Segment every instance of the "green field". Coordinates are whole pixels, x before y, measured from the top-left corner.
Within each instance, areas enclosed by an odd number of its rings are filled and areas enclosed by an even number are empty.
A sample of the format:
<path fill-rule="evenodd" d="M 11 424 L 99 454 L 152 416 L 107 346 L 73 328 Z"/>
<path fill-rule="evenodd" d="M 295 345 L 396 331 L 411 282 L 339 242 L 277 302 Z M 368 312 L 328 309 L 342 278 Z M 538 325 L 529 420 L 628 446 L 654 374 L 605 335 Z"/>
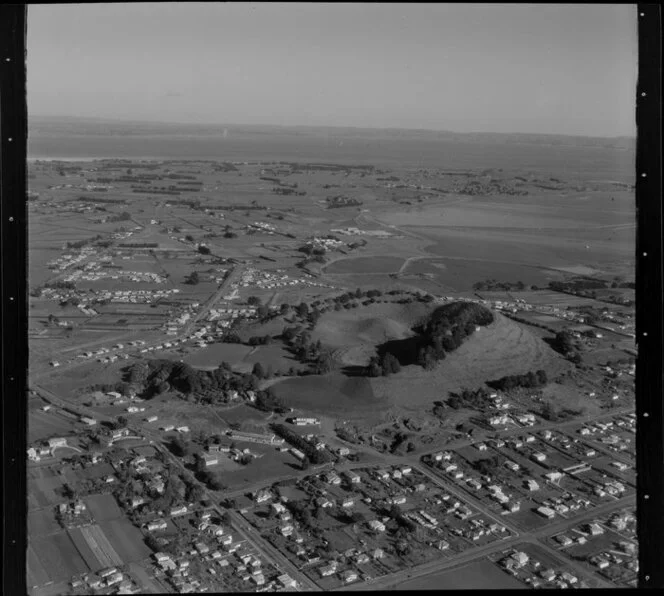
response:
<path fill-rule="evenodd" d="M 68 578 L 73 575 L 88 571 L 88 567 L 65 530 L 61 532 L 44 537 L 34 537 L 30 539 L 30 545 L 34 552 L 36 557 L 51 581 L 57 582 Z"/>
<path fill-rule="evenodd" d="M 426 259 L 412 261 L 406 266 L 404 274 L 425 274 L 430 276 L 439 283 L 447 287 L 453 288 L 457 291 L 464 291 L 471 290 L 474 283 L 490 278 L 497 279 L 503 282 L 513 282 L 521 281 L 527 285 L 544 286 L 552 277 L 551 273 L 534 266 L 525 266 L 519 263 L 463 258 L 452 258 Z"/>
<path fill-rule="evenodd" d="M 384 401 L 375 397 L 370 380 L 365 377 L 347 377 L 339 373 L 333 373 L 325 376 L 308 376 L 290 379 L 276 383 L 272 386 L 275 394 L 283 399 L 287 406 L 295 408 L 328 414 L 347 415 L 353 411 L 373 412 L 385 408 L 389 405 Z"/>
<path fill-rule="evenodd" d="M 102 530 L 117 553 L 122 559 L 124 563 L 140 561 L 148 556 L 151 551 L 145 544 L 141 532 L 126 519 L 116 519 L 101 524 Z"/>
<path fill-rule="evenodd" d="M 57 532 L 61 530 L 61 527 L 55 519 L 54 514 L 54 508 L 48 507 L 50 508 L 34 511 L 29 511 L 28 516 L 28 534 L 32 537 L 49 535 Z"/>
<path fill-rule="evenodd" d="M 63 435 L 68 435 L 72 433 L 76 427 L 75 421 L 64 417 L 52 411 L 48 412 L 44 412 L 40 410 L 31 411 L 28 421 L 28 442 L 30 443 L 56 436 Z"/>
<path fill-rule="evenodd" d="M 97 523 L 100 523 L 121 518 L 125 516 L 113 496 L 109 494 L 102 494 L 100 495 L 94 495 L 86 498 L 85 501 L 90 512 L 94 517 Z"/>
<path fill-rule="evenodd" d="M 393 273 L 398 271 L 403 262 L 403 258 L 392 256 L 376 256 L 374 257 L 361 257 L 346 259 L 342 259 L 334 262 L 325 268 L 325 272 L 331 274 L 361 273 L 368 274 Z"/>
<path fill-rule="evenodd" d="M 446 590 L 469 589 L 500 589 L 504 590 L 519 589 L 526 589 L 526 586 L 503 571 L 496 565 L 486 560 L 482 560 L 458 568 L 413 579 L 397 585 L 393 589 L 402 591 L 417 590 Z"/>
<path fill-rule="evenodd" d="M 223 343 L 216 343 L 192 352 L 183 358 L 184 362 L 195 367 L 206 368 L 216 368 L 224 361 L 230 364 L 235 364 L 242 361 L 251 351 L 251 347 L 239 344 Z"/>

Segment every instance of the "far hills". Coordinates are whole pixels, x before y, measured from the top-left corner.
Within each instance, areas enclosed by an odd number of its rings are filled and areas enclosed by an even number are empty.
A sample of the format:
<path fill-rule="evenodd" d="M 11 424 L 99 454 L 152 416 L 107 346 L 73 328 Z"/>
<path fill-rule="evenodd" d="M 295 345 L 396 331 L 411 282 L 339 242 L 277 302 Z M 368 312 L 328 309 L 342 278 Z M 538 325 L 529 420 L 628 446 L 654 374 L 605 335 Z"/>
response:
<path fill-rule="evenodd" d="M 296 136 L 306 138 L 330 138 L 336 140 L 351 139 L 361 139 L 378 141 L 395 140 L 448 141 L 513 145 L 520 144 L 551 146 L 609 148 L 631 150 L 635 149 L 635 137 L 589 137 L 562 135 L 522 133 L 464 133 L 452 131 L 417 129 L 339 127 L 283 126 L 264 124 L 216 124 L 174 123 L 60 116 L 34 115 L 29 118 L 29 135 L 34 138 L 66 135 L 95 136 L 99 135 L 118 136 L 141 136 L 164 135 L 250 137 L 257 135 L 268 137 Z"/>

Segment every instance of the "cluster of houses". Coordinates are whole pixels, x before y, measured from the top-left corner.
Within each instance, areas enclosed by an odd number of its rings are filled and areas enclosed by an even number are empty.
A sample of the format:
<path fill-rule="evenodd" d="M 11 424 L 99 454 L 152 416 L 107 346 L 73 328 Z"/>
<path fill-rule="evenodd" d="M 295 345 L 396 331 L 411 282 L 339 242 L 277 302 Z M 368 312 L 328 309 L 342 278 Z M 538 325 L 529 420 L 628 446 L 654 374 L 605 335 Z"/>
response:
<path fill-rule="evenodd" d="M 289 286 L 304 285 L 308 287 L 331 287 L 331 286 L 306 279 L 306 277 L 296 278 L 291 278 L 283 269 L 279 269 L 272 271 L 265 271 L 252 268 L 248 268 L 242 272 L 241 279 L 231 284 L 231 288 L 241 288 L 256 287 L 262 289 L 271 289 Z"/>
<path fill-rule="evenodd" d="M 634 530 L 636 521 L 636 517 L 633 511 L 622 511 L 614 513 L 610 516 L 607 523 L 610 527 L 619 532 L 629 531 L 630 529 Z"/>
<path fill-rule="evenodd" d="M 612 566 L 621 566 L 632 572 L 638 572 L 637 545 L 629 540 L 620 540 L 609 549 L 605 548 L 598 552 L 586 555 L 586 561 L 598 570 L 602 570 Z M 571 529 L 572 536 L 562 534 L 555 536 L 555 541 L 564 548 L 570 547 L 579 544 L 585 544 L 594 538 L 605 534 L 605 528 L 596 520 Z M 635 514 L 628 512 L 619 512 L 610 517 L 609 524 L 615 531 L 625 531 L 630 519 L 635 522 Z"/>
<path fill-rule="evenodd" d="M 199 305 L 188 304 L 181 307 L 170 313 L 168 319 L 164 324 L 163 328 L 167 335 L 176 335 L 181 327 L 185 325 L 191 318 L 195 314 L 196 310 Z"/>
<path fill-rule="evenodd" d="M 246 225 L 248 229 L 256 229 L 264 232 L 268 234 L 274 234 L 277 228 L 272 224 L 265 222 L 254 221 Z"/>
<path fill-rule="evenodd" d="M 454 460 L 450 451 L 436 453 L 430 456 L 428 460 L 429 464 L 440 469 L 452 479 L 474 491 L 487 490 L 487 497 L 502 507 L 504 515 L 521 511 L 521 500 L 511 493 L 507 494 L 502 486 L 490 477 L 479 477 L 471 474 Z M 558 514 L 563 515 L 571 511 L 576 511 L 591 505 L 590 501 L 567 492 L 563 497 L 535 501 L 540 505 L 533 510 L 539 515 L 548 519 L 553 519 Z M 508 444 L 516 449 L 520 450 L 534 462 L 543 463 L 547 458 L 546 454 L 531 447 L 526 454 L 526 444 L 535 440 L 534 436 L 530 435 L 522 439 L 518 438 L 509 439 L 507 444 L 503 439 L 496 439 L 492 442 L 497 449 Z M 584 464 L 579 464 L 563 471 L 552 470 L 542 474 L 542 478 L 548 485 L 559 486 L 561 480 L 566 473 L 573 474 L 590 469 Z M 541 485 L 535 477 L 527 476 L 520 480 L 519 490 L 527 495 L 538 493 L 541 489 Z M 510 458 L 506 458 L 502 463 L 506 468 L 515 473 L 519 472 L 521 466 Z M 487 449 L 486 443 L 476 443 L 474 447 L 481 451 Z M 608 483 L 612 485 L 615 481 L 609 480 Z"/>
<path fill-rule="evenodd" d="M 80 263 L 95 254 L 95 249 L 88 247 L 83 247 L 79 254 L 64 254 L 59 257 L 48 262 L 47 266 L 51 269 L 54 269 L 59 271 L 63 271 Z"/>
<path fill-rule="evenodd" d="M 86 524 L 90 523 L 92 519 L 84 502 L 79 499 L 66 503 L 59 504 L 56 509 L 56 514 L 61 523 L 65 524 L 68 526 Z"/>
<path fill-rule="evenodd" d="M 256 433 L 244 432 L 232 430 L 228 430 L 226 434 L 235 441 L 241 441 L 250 442 L 273 446 L 280 446 L 284 444 L 284 439 L 278 437 L 274 434 L 268 434 L 270 435 Z M 252 391 L 247 391 L 247 393 L 255 393 Z"/>
<path fill-rule="evenodd" d="M 109 348 L 105 347 L 99 348 L 94 351 L 87 351 L 77 355 L 77 357 L 87 359 L 97 357 L 97 362 L 114 362 L 121 358 L 126 359 L 130 356 L 122 351 L 132 347 L 138 347 L 146 344 L 146 342 L 142 340 L 135 340 L 129 342 L 126 344 L 119 343 Z"/>
<path fill-rule="evenodd" d="M 521 298 L 514 301 L 505 301 L 501 300 L 483 301 L 486 306 L 492 307 L 496 310 L 506 312 L 510 312 L 514 314 L 522 311 L 529 312 L 531 311 L 551 316 L 556 318 L 574 323 L 584 324 L 586 320 L 586 315 L 577 311 L 550 305 L 531 305 Z M 621 331 L 628 335 L 633 335 L 634 329 L 634 325 L 629 315 L 610 312 L 604 312 L 599 315 L 599 320 L 604 323 L 603 327 L 610 331 Z M 603 337 L 603 333 L 596 331 L 592 331 L 592 337 L 600 339 Z M 578 338 L 582 337 L 581 333 L 575 331 L 573 335 Z M 615 325 L 613 326 L 606 325 L 607 323 Z"/>
<path fill-rule="evenodd" d="M 255 308 L 248 307 L 246 308 L 227 308 L 211 309 L 208 316 L 208 321 L 217 321 L 217 328 L 226 328 L 230 327 L 233 321 L 237 319 L 248 318 L 255 316 L 257 311 Z M 274 307 L 270 310 L 273 310 L 277 307 Z"/>
<path fill-rule="evenodd" d="M 490 407 L 498 412 L 488 417 L 487 422 L 495 429 L 504 429 L 511 425 L 515 425 L 525 427 L 532 427 L 537 423 L 537 419 L 534 414 L 526 412 L 515 411 L 510 413 L 506 413 L 514 406 L 510 402 L 506 401 L 504 397 L 496 393 L 489 394 Z"/>
<path fill-rule="evenodd" d="M 118 240 L 123 240 L 128 238 L 132 236 L 134 233 L 133 231 L 123 231 L 119 232 L 114 232 L 111 236 L 111 238 Z"/>
<path fill-rule="evenodd" d="M 27 454 L 29 461 L 38 462 L 45 458 L 53 457 L 54 451 L 59 448 L 70 448 L 78 450 L 77 448 L 74 448 L 69 445 L 66 437 L 53 437 L 45 441 L 41 441 L 27 449 Z"/>
<path fill-rule="evenodd" d="M 544 587 L 559 588 L 581 587 L 586 584 L 571 572 L 565 570 L 563 571 L 544 566 L 532 556 L 522 551 L 514 550 L 500 560 L 499 564 L 505 571 L 517 577 L 522 581 L 534 588 Z"/>
<path fill-rule="evenodd" d="M 331 229 L 330 232 L 335 233 L 346 235 L 365 235 L 381 237 L 388 237 L 394 235 L 389 232 L 385 230 L 366 230 L 360 229 L 356 227 L 347 227 L 345 228 L 335 229 Z"/>
<path fill-rule="evenodd" d="M 634 412 L 626 415 L 618 417 L 612 421 L 600 422 L 585 425 L 577 430 L 578 434 L 600 442 L 608 448 L 617 453 L 632 453 L 634 448 L 630 437 L 620 433 L 624 432 L 632 434 L 636 433 L 636 417 Z"/>
<path fill-rule="evenodd" d="M 328 484 L 329 488 L 324 489 L 307 478 L 300 481 L 299 487 L 314 496 L 315 505 L 320 508 L 338 507 L 352 511 L 361 501 L 369 505 L 373 502 L 386 502 L 391 505 L 406 505 L 404 516 L 422 527 L 432 531 L 432 536 L 428 542 L 429 546 L 445 552 L 451 545 L 442 535 L 441 515 L 452 515 L 466 522 L 451 532 L 476 542 L 483 537 L 502 538 L 510 535 L 506 527 L 491 520 L 482 519 L 466 504 L 432 487 L 421 474 L 407 464 L 388 468 L 364 468 L 360 470 L 326 471 L 317 475 L 318 480 Z M 355 566 L 384 558 L 385 553 L 378 545 L 386 532 L 390 516 L 371 515 L 361 522 L 374 537 L 378 544 L 371 546 L 364 543 L 364 548 L 354 548 L 342 553 L 346 561 L 344 565 L 337 555 L 327 560 L 322 551 L 307 546 L 307 538 L 301 534 L 289 511 L 282 502 L 288 499 L 284 494 L 279 499 L 268 489 L 263 489 L 254 493 L 254 504 L 268 504 L 276 515 L 277 523 L 273 534 L 293 540 L 295 549 L 289 549 L 307 565 L 320 564 L 313 570 L 322 578 L 335 576 L 345 584 L 362 579 L 368 580 L 368 575 Z M 351 492 L 341 492 L 334 487 L 343 484 L 347 487 L 357 487 Z"/>
<path fill-rule="evenodd" d="M 453 454 L 449 451 L 444 451 L 431 454 L 429 461 L 430 465 L 438 468 L 457 482 L 463 482 L 469 487 L 474 490 L 479 490 L 484 487 L 489 493 L 491 498 L 502 506 L 506 513 L 513 513 L 519 511 L 521 507 L 520 501 L 513 498 L 511 494 L 507 495 L 503 492 L 503 488 L 496 484 L 478 477 L 470 475 L 462 470 L 458 463 L 455 462 Z M 475 445 L 478 450 L 483 451 L 487 450 L 487 445 L 484 443 L 479 443 Z M 511 467 L 509 464 L 519 467 L 517 463 L 506 460 L 505 467 Z M 457 507 L 452 509 L 458 517 Z"/>
<path fill-rule="evenodd" d="M 130 575 L 121 571 L 115 567 L 100 570 L 96 573 L 86 573 L 72 578 L 70 585 L 73 590 L 86 592 L 90 590 L 97 591 L 105 591 L 102 593 L 123 594 L 135 594 L 140 592 L 140 588 L 132 579 Z"/>
<path fill-rule="evenodd" d="M 274 591 L 297 588 L 297 582 L 286 574 L 277 575 L 273 570 L 266 570 L 261 559 L 246 542 L 235 540 L 222 525 L 213 522 L 211 511 L 201 511 L 194 521 L 198 533 L 192 541 L 191 548 L 180 554 L 175 555 L 163 552 L 153 553 L 156 577 L 164 577 L 178 593 L 198 592 L 208 589 L 215 579 L 227 575 L 244 583 L 248 583 L 254 591 Z M 183 515 L 187 513 L 186 506 L 170 512 L 174 515 Z M 193 570 L 193 561 L 198 563 L 198 578 Z M 164 525 L 154 526 L 154 530 L 164 529 Z"/>
<path fill-rule="evenodd" d="M 166 283 L 166 278 L 154 272 L 149 272 L 121 270 L 104 270 L 99 266 L 91 263 L 87 270 L 78 270 L 73 272 L 64 279 L 68 282 L 89 281 L 96 281 L 104 279 L 110 279 L 114 280 L 160 284 Z"/>
<path fill-rule="evenodd" d="M 308 240 L 304 245 L 313 249 L 335 250 L 346 246 L 346 243 L 338 239 L 314 236 Z"/>
<path fill-rule="evenodd" d="M 155 302 L 160 299 L 179 293 L 179 289 L 175 288 L 155 290 L 101 290 L 96 293 L 96 301 L 104 301 L 108 300 L 112 303 L 141 303 L 150 304 Z"/>

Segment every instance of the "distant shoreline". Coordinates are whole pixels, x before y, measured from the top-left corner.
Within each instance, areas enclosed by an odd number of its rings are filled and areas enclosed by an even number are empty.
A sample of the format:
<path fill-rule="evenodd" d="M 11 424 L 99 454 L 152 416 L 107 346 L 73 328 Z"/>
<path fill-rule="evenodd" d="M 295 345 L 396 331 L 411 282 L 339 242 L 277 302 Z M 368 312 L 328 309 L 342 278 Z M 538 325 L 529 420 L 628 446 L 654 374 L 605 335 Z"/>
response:
<path fill-rule="evenodd" d="M 36 157 L 27 157 L 27 162 L 45 161 L 54 162 L 84 162 L 107 161 L 127 161 L 131 162 L 142 161 L 166 161 L 170 158 L 146 157 L 134 157 L 130 158 L 112 157 L 64 157 L 42 156 Z"/>

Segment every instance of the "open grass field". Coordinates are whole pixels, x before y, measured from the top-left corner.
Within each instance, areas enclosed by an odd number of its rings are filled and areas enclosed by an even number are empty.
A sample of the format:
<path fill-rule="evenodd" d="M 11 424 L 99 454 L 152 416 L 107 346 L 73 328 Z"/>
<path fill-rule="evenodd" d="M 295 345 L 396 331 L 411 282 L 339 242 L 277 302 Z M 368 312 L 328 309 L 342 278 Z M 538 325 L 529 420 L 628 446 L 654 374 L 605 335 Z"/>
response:
<path fill-rule="evenodd" d="M 388 401 L 376 397 L 372 389 L 372 385 L 368 378 L 362 377 L 347 377 L 339 373 L 334 373 L 323 376 L 309 376 L 290 379 L 276 383 L 272 386 L 276 395 L 283 399 L 287 406 L 306 411 L 318 412 L 325 414 L 349 416 L 353 413 L 366 414 L 382 410 L 388 407 Z"/>
<path fill-rule="evenodd" d="M 526 586 L 503 571 L 496 565 L 487 560 L 482 560 L 457 568 L 428 575 L 401 583 L 393 588 L 401 591 L 420 590 L 493 589 L 509 590 L 514 589 L 526 589 Z"/>
<path fill-rule="evenodd" d="M 360 257 L 337 260 L 325 268 L 325 272 L 331 274 L 339 273 L 344 274 L 348 273 L 365 274 L 395 273 L 399 270 L 403 262 L 403 258 L 395 256 L 376 256 L 374 257 Z"/>
<path fill-rule="evenodd" d="M 236 369 L 241 371 L 243 364 L 246 372 L 250 372 L 256 362 L 260 362 L 265 368 L 271 366 L 274 371 L 281 371 L 286 372 L 292 367 L 297 370 L 303 367 L 287 350 L 282 343 L 275 343 L 267 346 L 259 346 L 254 349 L 243 358 L 242 363 L 239 363 Z"/>
<path fill-rule="evenodd" d="M 37 410 L 30 413 L 28 420 L 28 442 L 31 443 L 51 437 L 62 435 L 68 435 L 72 433 L 76 427 L 75 421 L 64 417 L 52 411 L 46 412 Z"/>
<path fill-rule="evenodd" d="M 68 578 L 73 575 L 85 572 L 89 569 L 70 538 L 66 531 L 61 532 L 44 537 L 35 537 L 30 540 L 30 546 L 41 566 L 51 581 L 57 582 Z"/>
<path fill-rule="evenodd" d="M 57 532 L 61 530 L 61 527 L 55 519 L 53 507 L 34 511 L 29 511 L 28 516 L 28 535 L 32 537 L 49 535 Z"/>
<path fill-rule="evenodd" d="M 359 307 L 355 309 L 336 311 L 325 313 L 319 320 L 312 334 L 314 340 L 320 339 L 323 344 L 335 348 L 343 348 L 361 344 L 378 344 L 390 339 L 401 339 L 412 335 L 411 327 L 431 311 L 433 307 L 420 303 L 413 303 L 402 305 L 391 303 L 379 303 L 364 307 Z"/>
<path fill-rule="evenodd" d="M 58 496 L 55 491 L 61 487 L 63 483 L 63 479 L 59 476 L 55 477 L 35 479 L 31 479 L 28 487 L 29 504 L 37 508 L 53 506 L 63 501 L 62 497 Z"/>
<path fill-rule="evenodd" d="M 237 490 L 246 485 L 250 485 L 261 481 L 267 478 L 284 478 L 292 476 L 293 472 L 300 469 L 298 461 L 291 455 L 287 453 L 280 453 L 273 447 L 238 442 L 238 446 L 242 448 L 249 447 L 252 452 L 265 454 L 261 457 L 254 459 L 250 464 L 228 471 L 224 471 L 221 481 L 232 490 Z"/>
<path fill-rule="evenodd" d="M 113 496 L 109 494 L 102 494 L 98 495 L 94 495 L 86 498 L 85 502 L 90 512 L 94 517 L 97 523 L 100 523 L 124 517 L 124 515 Z"/>
<path fill-rule="evenodd" d="M 183 358 L 184 362 L 197 368 L 208 369 L 213 369 L 218 367 L 224 361 L 232 365 L 240 362 L 251 352 L 252 348 L 240 344 L 220 343 L 216 343 L 192 352 Z"/>
<path fill-rule="evenodd" d="M 217 409 L 218 416 L 224 420 L 228 424 L 241 423 L 264 426 L 269 417 L 269 414 L 260 411 L 248 405 L 241 404 L 234 407 Z"/>
<path fill-rule="evenodd" d="M 47 571 L 42 564 L 33 547 L 29 545 L 26 552 L 26 569 L 27 583 L 28 587 L 41 585 L 51 581 Z"/>
<path fill-rule="evenodd" d="M 430 276 L 440 284 L 458 291 L 467 291 L 472 289 L 473 284 L 479 281 L 491 278 L 500 280 L 504 282 L 513 282 L 521 281 L 527 285 L 544 286 L 551 280 L 558 277 L 543 269 L 533 266 L 525 266 L 519 263 L 474 259 L 459 258 L 420 259 L 411 261 L 404 270 L 404 275 L 419 274 Z"/>
<path fill-rule="evenodd" d="M 140 561 L 150 555 L 151 550 L 145 545 L 141 532 L 126 519 L 115 519 L 101 524 L 101 528 L 115 551 L 124 563 Z"/>

